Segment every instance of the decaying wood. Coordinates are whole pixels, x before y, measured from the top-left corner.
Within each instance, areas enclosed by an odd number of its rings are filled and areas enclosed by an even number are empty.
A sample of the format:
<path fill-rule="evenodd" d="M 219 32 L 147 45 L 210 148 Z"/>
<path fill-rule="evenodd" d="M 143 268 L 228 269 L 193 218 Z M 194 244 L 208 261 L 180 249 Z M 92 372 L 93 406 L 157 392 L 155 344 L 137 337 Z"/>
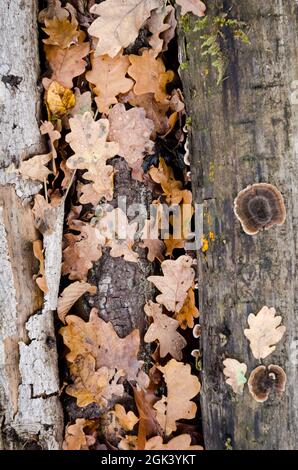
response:
<path fill-rule="evenodd" d="M 1 63 L 0 68 L 0 118 L 1 124 L 0 169 L 0 360 L 1 448 L 8 449 L 44 448 L 54 449 L 59 447 L 62 439 L 63 417 L 58 395 L 59 387 L 56 346 L 52 312 L 56 307 L 60 276 L 62 227 L 63 223 L 63 207 L 57 209 L 56 225 L 52 233 L 44 237 L 45 259 L 45 266 L 49 292 L 44 301 L 33 279 L 33 275 L 38 271 L 38 264 L 33 255 L 32 242 L 38 238 L 34 225 L 29 200 L 40 188 L 38 184 L 22 180 L 16 173 L 13 165 L 37 152 L 41 153 L 45 149 L 40 138 L 38 125 L 40 96 L 37 87 L 39 69 L 37 39 L 37 20 L 36 16 L 37 2 L 6 2 L 0 8 Z"/>
<path fill-rule="evenodd" d="M 298 4 L 294 1 L 239 0 L 208 2 L 209 15 L 216 15 L 223 10 L 246 22 L 251 45 L 246 45 L 233 39 L 227 27 L 224 53 L 228 55 L 230 64 L 224 81 L 217 87 L 215 69 L 211 65 L 211 61 L 200 53 L 200 33 L 192 31 L 195 18 L 190 21 L 190 32 L 185 34 L 180 30 L 180 62 L 185 64 L 182 74 L 188 112 L 192 119 L 191 146 L 192 164 L 192 180 L 196 202 L 205 204 L 204 233 L 215 232 L 215 241 L 211 241 L 207 253 L 199 255 L 199 298 L 202 324 L 203 384 L 201 399 L 205 442 L 207 449 L 294 449 L 298 447 L 297 342 L 298 334 L 297 245 L 298 104 L 291 97 L 291 85 L 298 77 Z M 264 364 L 276 364 L 284 368 L 287 374 L 286 391 L 281 399 L 270 399 L 264 403 L 256 403 L 246 388 L 243 396 L 235 396 L 224 380 L 222 362 L 227 356 L 246 363 L 249 371 L 260 364 L 252 357 L 248 342 L 243 333 L 249 312 L 257 313 L 264 305 L 275 307 L 288 331 L 274 353 L 264 360 Z M 283 194 L 287 209 L 287 219 L 284 225 L 250 236 L 244 233 L 233 212 L 233 202 L 238 192 L 248 185 L 257 182 L 268 182 L 276 186 Z"/>

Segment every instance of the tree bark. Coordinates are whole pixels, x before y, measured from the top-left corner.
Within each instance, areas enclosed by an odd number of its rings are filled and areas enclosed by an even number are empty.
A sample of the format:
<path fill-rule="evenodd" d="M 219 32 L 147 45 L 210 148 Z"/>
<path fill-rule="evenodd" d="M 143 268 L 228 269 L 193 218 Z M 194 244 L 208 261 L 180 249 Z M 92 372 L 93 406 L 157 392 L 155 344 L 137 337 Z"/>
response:
<path fill-rule="evenodd" d="M 246 45 L 237 40 L 226 29 L 222 53 L 229 57 L 229 65 L 225 79 L 220 85 L 216 85 L 216 72 L 209 59 L 202 56 L 200 32 L 192 31 L 197 18 L 191 17 L 189 32 L 179 31 L 180 63 L 186 64 L 182 73 L 188 113 L 192 118 L 191 145 L 192 182 L 196 202 L 204 204 L 204 233 L 214 232 L 215 240 L 210 242 L 208 252 L 199 254 L 199 298 L 202 328 L 201 346 L 203 358 L 201 405 L 206 449 L 294 449 L 298 447 L 297 340 L 298 335 L 297 262 L 297 228 L 298 120 L 298 107 L 291 98 L 291 83 L 298 78 L 298 6 L 296 1 L 239 0 L 208 2 L 208 15 L 217 15 L 221 10 L 247 23 L 251 45 Z M 256 313 L 265 305 L 275 308 L 287 329 L 285 336 L 277 346 L 276 351 L 263 361 L 265 365 L 278 363 L 287 373 L 286 391 L 280 400 L 270 399 L 264 403 L 256 403 L 245 386 L 244 396 L 236 396 L 225 382 L 222 361 L 229 356 L 247 364 L 249 373 L 260 364 L 250 353 L 249 343 L 243 333 L 249 313 Z M 244 233 L 233 212 L 233 202 L 239 191 L 256 182 L 267 182 L 276 186 L 283 194 L 287 209 L 287 219 L 284 225 L 250 236 Z"/>
<path fill-rule="evenodd" d="M 37 33 L 37 2 L 22 0 L 18 2 L 7 2 L 0 7 L 0 40 L 1 44 L 0 77 L 0 110 L 1 132 L 0 155 L 0 358 L 0 372 L 0 449 L 28 449 L 32 448 L 57 449 L 61 444 L 63 425 L 62 409 L 58 398 L 59 386 L 56 345 L 52 313 L 56 306 L 60 277 L 62 229 L 64 213 L 62 205 L 56 211 L 56 225 L 52 233 L 44 237 L 45 269 L 49 291 L 44 300 L 32 277 L 38 270 L 38 264 L 33 255 L 32 242 L 38 238 L 30 206 L 31 197 L 40 190 L 40 185 L 28 180 L 24 180 L 18 175 L 16 168 L 22 160 L 45 150 L 39 131 L 40 105 L 40 94 L 37 87 L 39 72 L 39 63 Z"/>

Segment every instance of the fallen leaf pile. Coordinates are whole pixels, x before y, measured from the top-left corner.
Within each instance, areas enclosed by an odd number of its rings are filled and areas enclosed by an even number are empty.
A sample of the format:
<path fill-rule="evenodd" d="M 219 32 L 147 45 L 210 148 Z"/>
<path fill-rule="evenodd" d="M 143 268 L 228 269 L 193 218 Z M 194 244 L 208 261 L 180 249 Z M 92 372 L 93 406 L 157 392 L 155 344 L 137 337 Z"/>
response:
<path fill-rule="evenodd" d="M 50 233 L 55 223 L 53 209 L 67 199 L 63 241 L 63 257 L 57 313 L 64 345 L 67 370 L 63 395 L 78 413 L 66 426 L 63 448 L 67 450 L 122 449 L 201 450 L 194 433 L 179 432 L 181 420 L 195 420 L 197 411 L 196 398 L 200 390 L 195 361 L 186 348 L 200 311 L 196 308 L 194 253 L 184 251 L 193 215 L 189 170 L 182 157 L 187 152 L 186 113 L 177 72 L 168 66 L 173 58 L 172 41 L 176 33 L 176 11 L 204 16 L 205 4 L 198 0 L 138 0 L 69 1 L 49 0 L 47 7 L 39 13 L 46 65 L 43 75 L 45 119 L 40 128 L 48 147 L 48 153 L 34 156 L 20 165 L 19 172 L 23 177 L 42 183 L 43 192 L 35 197 L 33 212 L 36 226 L 42 235 Z M 100 263 L 103 255 L 123 259 L 123 263 L 139 263 L 141 249 L 155 268 L 155 275 L 148 276 L 148 286 L 156 288 L 156 299 L 146 302 L 143 315 L 148 327 L 143 339 L 138 328 L 121 338 L 115 325 L 102 319 L 100 308 L 86 312 L 82 306 L 82 297 L 87 293 L 96 297 L 97 288 L 89 276 L 95 263 Z M 114 200 L 115 159 L 126 166 L 132 177 L 153 192 L 155 217 L 149 216 L 142 228 L 119 208 L 107 205 Z M 262 357 L 280 340 L 281 332 L 278 321 L 270 317 L 270 333 L 265 339 L 258 336 L 257 318 L 249 320 L 250 328 L 247 334 L 254 354 Z M 226 374 L 234 391 L 242 391 L 244 366 L 235 362 L 226 363 Z M 34 253 L 39 262 L 39 271 L 35 277 L 40 290 L 47 292 L 42 240 L 35 240 Z M 141 359 L 144 355 L 144 341 L 148 352 L 145 363 Z M 163 222 L 168 216 L 169 225 L 166 233 Z M 97 410 L 95 415 L 86 411 L 92 409 Z"/>

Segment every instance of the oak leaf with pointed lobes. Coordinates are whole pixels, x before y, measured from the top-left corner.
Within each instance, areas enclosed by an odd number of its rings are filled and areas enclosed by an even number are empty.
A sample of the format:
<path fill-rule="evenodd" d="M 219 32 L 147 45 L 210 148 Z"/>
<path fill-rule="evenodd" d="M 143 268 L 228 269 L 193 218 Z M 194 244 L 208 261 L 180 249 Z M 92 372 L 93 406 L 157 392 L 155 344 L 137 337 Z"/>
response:
<path fill-rule="evenodd" d="M 224 368 L 223 372 L 226 377 L 226 383 L 232 387 L 234 393 L 238 394 L 242 394 L 244 386 L 247 381 L 245 375 L 247 371 L 247 367 L 245 363 L 240 363 L 237 359 L 228 358 L 223 361 Z"/>
<path fill-rule="evenodd" d="M 141 108 L 134 108 L 126 110 L 124 104 L 117 104 L 112 109 L 109 114 L 110 131 L 109 132 L 109 140 L 119 144 L 119 156 L 123 157 L 130 167 L 134 167 L 137 162 L 142 161 L 145 153 L 153 153 L 154 142 L 149 139 L 154 128 L 154 124 L 151 120 L 146 118 L 145 110 Z"/>
<path fill-rule="evenodd" d="M 99 368 L 96 368 L 96 361 L 91 354 L 83 356 L 78 356 L 74 362 L 70 367 L 70 371 L 74 384 L 67 386 L 66 391 L 67 394 L 76 398 L 78 407 L 83 407 L 95 402 L 101 407 L 107 406 L 108 401 L 112 399 L 113 395 L 120 397 L 124 394 L 124 386 L 118 383 L 119 379 L 123 376 L 123 371 L 116 371 L 116 369 L 103 366 Z"/>
<path fill-rule="evenodd" d="M 178 360 L 182 360 L 182 350 L 187 344 L 185 339 L 176 331 L 179 326 L 179 322 L 162 313 L 162 306 L 151 301 L 148 301 L 144 308 L 146 315 L 153 318 L 153 322 L 149 327 L 144 337 L 145 343 L 150 343 L 157 340 L 160 348 L 160 357 L 162 358 L 169 354 L 174 358 Z"/>
<path fill-rule="evenodd" d="M 22 161 L 18 170 L 18 172 L 22 175 L 24 179 L 31 179 L 37 181 L 43 182 L 52 172 L 46 165 L 52 160 L 52 152 L 41 155 L 37 155 L 32 157 L 28 160 Z"/>
<path fill-rule="evenodd" d="M 81 194 L 79 199 L 80 203 L 85 204 L 92 203 L 95 207 L 103 198 L 107 201 L 111 201 L 113 199 L 114 179 L 114 170 L 113 166 L 109 165 L 102 165 L 100 162 L 91 166 L 89 171 L 88 171 L 83 174 L 83 178 L 87 180 L 92 181 L 92 184 L 82 184 L 80 187 Z"/>
<path fill-rule="evenodd" d="M 138 423 L 139 419 L 134 413 L 135 412 L 131 411 L 126 412 L 125 407 L 120 404 L 116 404 L 114 408 L 114 412 L 117 419 L 122 429 L 126 431 L 132 431 L 136 424 Z"/>
<path fill-rule="evenodd" d="M 287 327 L 280 325 L 282 321 L 282 316 L 275 316 L 276 312 L 275 309 L 264 306 L 256 315 L 250 314 L 248 318 L 249 329 L 244 329 L 244 335 L 248 338 L 253 356 L 257 359 L 264 359 L 276 349 L 276 344 L 282 339 Z"/>
<path fill-rule="evenodd" d="M 179 312 L 181 309 L 187 296 L 188 290 L 192 286 L 195 276 L 195 272 L 192 266 L 193 261 L 191 257 L 183 255 L 176 260 L 167 260 L 162 262 L 161 266 L 164 276 L 149 276 L 148 281 L 153 283 L 162 293 L 156 297 L 157 302 L 164 305 L 167 310 L 171 312 Z"/>
<path fill-rule="evenodd" d="M 184 15 L 189 12 L 191 12 L 195 15 L 201 17 L 205 16 L 206 6 L 201 0 L 176 0 L 176 3 L 181 6 L 181 14 Z"/>
<path fill-rule="evenodd" d="M 154 52 L 155 57 L 164 50 L 164 39 L 161 35 L 166 31 L 171 28 L 171 24 L 167 23 L 166 21 L 174 10 L 174 7 L 170 5 L 162 5 L 157 9 L 152 11 L 149 19 L 147 20 L 146 25 L 152 35 L 149 39 L 149 43 Z"/>
<path fill-rule="evenodd" d="M 86 435 L 84 432 L 84 428 L 88 427 L 91 422 L 87 420 L 82 418 L 78 418 L 73 425 L 67 425 L 65 432 L 65 437 L 63 443 L 63 447 L 62 445 L 63 450 L 89 450 L 89 447 L 95 444 L 96 440 L 94 436 L 90 435 Z"/>
<path fill-rule="evenodd" d="M 96 57 L 93 54 L 91 61 L 92 69 L 86 73 L 86 79 L 95 86 L 93 90 L 97 96 L 95 100 L 98 110 L 101 113 L 108 114 L 110 110 L 110 106 L 118 103 L 117 96 L 121 93 L 126 93 L 131 89 L 134 83 L 132 79 L 126 77 L 127 72 L 130 64 L 128 56 L 124 56 L 121 51 L 116 57 L 112 58 L 107 55 Z"/>
<path fill-rule="evenodd" d="M 181 328 L 184 329 L 189 328 L 193 328 L 194 326 L 194 318 L 198 318 L 199 316 L 199 311 L 196 306 L 195 303 L 195 297 L 194 292 L 192 288 L 191 287 L 188 291 L 187 296 L 182 307 L 180 311 L 176 313 L 174 317 L 178 321 Z"/>
<path fill-rule="evenodd" d="M 57 46 L 45 46 L 45 50 L 46 58 L 52 70 L 51 79 L 58 82 L 66 88 L 73 88 L 73 78 L 74 78 L 84 73 L 87 65 L 86 61 L 84 59 L 89 53 L 90 46 L 88 42 L 84 42 L 71 46 L 67 49 L 63 49 Z"/>
<path fill-rule="evenodd" d="M 62 274 L 64 275 L 69 274 L 69 280 L 79 280 L 86 281 L 89 269 L 91 269 L 94 262 L 101 258 L 102 254 L 101 246 L 104 242 L 98 230 L 90 225 L 84 224 L 76 228 L 80 233 L 78 236 L 71 233 L 65 234 L 64 237 L 67 245 L 63 252 Z"/>
<path fill-rule="evenodd" d="M 89 35 L 99 39 L 94 54 L 99 56 L 106 54 L 113 58 L 116 56 L 121 49 L 127 47 L 134 42 L 138 35 L 141 28 L 150 15 L 151 10 L 157 8 L 162 4 L 162 0 L 121 0 L 120 4 L 118 0 L 107 0 L 99 4 L 92 6 L 90 10 L 91 13 L 100 16 L 94 20 L 88 30 Z"/>
<path fill-rule="evenodd" d="M 153 167 L 149 170 L 150 177 L 156 182 L 160 184 L 163 190 L 166 197 L 166 201 L 169 205 L 176 204 L 180 204 L 182 200 L 184 204 L 191 204 L 192 199 L 192 195 L 190 191 L 183 188 L 182 182 L 175 179 L 173 170 L 171 167 L 167 166 L 164 159 L 160 157 L 159 162 L 159 168 Z"/>
<path fill-rule="evenodd" d="M 66 88 L 62 85 L 56 81 L 52 81 L 49 86 L 46 93 L 46 101 L 48 108 L 53 115 L 60 117 L 67 113 L 75 104 L 75 97 L 73 93 L 70 89 Z"/>
<path fill-rule="evenodd" d="M 180 450 L 178 451 L 185 450 L 203 450 L 203 447 L 196 445 L 191 445 L 191 436 L 187 434 L 182 434 L 171 439 L 168 443 L 164 444 L 161 436 L 155 436 L 151 438 L 147 441 L 145 446 L 145 450 Z"/>
<path fill-rule="evenodd" d="M 42 28 L 49 37 L 49 38 L 42 40 L 47 45 L 51 45 L 58 46 L 61 48 L 67 48 L 73 44 L 76 44 L 80 35 L 80 31 L 77 30 L 78 22 L 73 15 L 70 21 L 66 18 L 55 18 L 51 19 L 45 18 L 45 28 Z"/>
<path fill-rule="evenodd" d="M 173 359 L 172 359 L 163 367 L 158 365 L 158 369 L 163 373 L 167 388 L 167 396 L 163 396 L 154 406 L 157 412 L 157 420 L 167 436 L 168 435 L 177 430 L 176 421 L 182 419 L 193 419 L 196 414 L 197 406 L 191 399 L 195 397 L 199 392 L 201 387 L 198 378 L 192 375 L 191 374 L 191 368 L 189 364 L 184 364 Z"/>
<path fill-rule="evenodd" d="M 174 72 L 170 70 L 167 72 L 165 66 L 161 58 L 155 58 L 154 51 L 148 49 L 144 49 L 141 56 L 139 55 L 129 55 L 129 59 L 131 64 L 128 70 L 128 73 L 136 82 L 133 89 L 136 95 L 140 95 L 148 93 L 153 93 L 157 102 L 163 103 L 168 101 L 168 95 L 166 91 L 166 85 L 174 79 Z"/>
<path fill-rule="evenodd" d="M 70 145 L 75 154 L 67 160 L 67 166 L 72 169 L 90 169 L 92 165 L 100 163 L 104 165 L 108 159 L 112 158 L 119 152 L 119 145 L 115 142 L 107 142 L 107 138 L 109 131 L 109 121 L 105 119 L 94 120 L 92 115 L 89 111 L 82 115 L 78 115 L 69 119 L 71 132 L 66 135 L 65 139 Z"/>
<path fill-rule="evenodd" d="M 92 285 L 86 282 L 81 281 L 76 281 L 65 288 L 58 298 L 57 311 L 59 319 L 65 324 L 65 318 L 71 307 L 75 304 L 77 300 L 87 292 L 91 294 L 95 294 L 97 290 L 96 286 L 92 286 Z"/>

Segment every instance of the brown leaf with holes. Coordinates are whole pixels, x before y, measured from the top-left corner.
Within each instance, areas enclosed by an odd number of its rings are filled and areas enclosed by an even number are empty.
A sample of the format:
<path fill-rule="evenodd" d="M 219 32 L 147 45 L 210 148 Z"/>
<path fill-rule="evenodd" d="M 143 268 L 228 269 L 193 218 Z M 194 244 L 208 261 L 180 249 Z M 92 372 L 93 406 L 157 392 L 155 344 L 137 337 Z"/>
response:
<path fill-rule="evenodd" d="M 77 43 L 80 33 L 77 29 L 78 23 L 74 16 L 72 16 L 71 20 L 64 18 L 55 18 L 51 19 L 47 18 L 44 19 L 45 27 L 46 28 L 42 28 L 49 37 L 49 38 L 43 40 L 44 44 L 58 46 L 63 49 Z"/>
<path fill-rule="evenodd" d="M 62 448 L 65 450 L 89 450 L 89 446 L 90 447 L 95 444 L 96 440 L 94 436 L 85 434 L 84 430 L 91 422 L 83 418 L 79 418 L 75 420 L 75 424 L 67 425 L 65 432 L 65 435 Z"/>
<path fill-rule="evenodd" d="M 105 119 L 94 120 L 92 115 L 89 111 L 82 115 L 78 115 L 69 119 L 71 132 L 67 134 L 65 139 L 70 145 L 75 154 L 67 160 L 67 166 L 72 169 L 90 169 L 92 165 L 100 163 L 104 166 L 107 160 L 114 157 L 119 152 L 119 145 L 115 142 L 107 142 L 107 138 L 109 131 L 109 121 Z"/>
<path fill-rule="evenodd" d="M 165 444 L 164 444 L 161 436 L 155 436 L 148 440 L 145 446 L 145 450 L 166 450 L 171 451 L 176 450 L 180 451 L 185 450 L 203 450 L 203 447 L 196 445 L 191 445 L 191 436 L 187 434 L 182 434 L 173 438 Z"/>
<path fill-rule="evenodd" d="M 148 49 L 144 49 L 141 56 L 137 55 L 129 55 L 129 58 L 131 65 L 128 70 L 128 73 L 136 82 L 133 89 L 135 94 L 140 95 L 148 93 L 153 93 L 156 101 L 162 103 L 168 100 L 168 95 L 166 91 L 166 85 L 174 79 L 174 71 L 167 71 L 161 58 L 155 58 L 154 51 Z"/>
<path fill-rule="evenodd" d="M 153 153 L 154 142 L 149 139 L 154 128 L 154 124 L 151 120 L 146 118 L 145 110 L 141 108 L 134 108 L 126 110 L 124 104 L 116 104 L 109 114 L 109 121 L 110 125 L 109 140 L 119 144 L 119 155 L 124 158 L 130 167 L 134 167 L 135 164 L 143 160 L 144 152 Z"/>
<path fill-rule="evenodd" d="M 107 406 L 109 400 L 114 396 L 122 397 L 124 390 L 123 385 L 117 383 L 122 375 L 122 371 L 115 372 L 117 370 L 104 367 L 96 368 L 96 360 L 90 354 L 85 356 L 78 356 L 75 361 L 70 367 L 70 371 L 74 385 L 67 386 L 66 391 L 67 394 L 76 398 L 78 407 L 83 407 L 95 402 L 101 407 Z"/>
<path fill-rule="evenodd" d="M 36 282 L 38 286 L 44 293 L 48 293 L 48 288 L 46 279 L 45 274 L 45 270 L 44 259 L 42 241 L 40 240 L 35 240 L 33 243 L 33 252 L 34 256 L 38 259 L 39 263 L 39 272 L 38 274 L 34 276 Z"/>
<path fill-rule="evenodd" d="M 67 245 L 63 252 L 62 274 L 64 275 L 69 274 L 69 280 L 79 280 L 86 281 L 89 269 L 93 266 L 93 262 L 97 261 L 101 258 L 102 254 L 101 246 L 104 241 L 97 229 L 87 224 L 83 224 L 75 228 L 81 233 L 76 235 L 69 233 L 64 236 Z"/>
<path fill-rule="evenodd" d="M 140 29 L 150 15 L 150 11 L 158 7 L 162 4 L 162 0 L 122 0 L 119 4 L 119 0 L 106 0 L 99 4 L 93 6 L 89 11 L 93 14 L 100 16 L 93 21 L 87 32 L 92 36 L 99 39 L 97 45 L 95 52 L 97 56 L 107 54 L 112 58 L 116 56 L 121 49 L 126 47 L 133 43 L 137 37 Z"/>
<path fill-rule="evenodd" d="M 148 281 L 153 283 L 162 293 L 156 297 L 157 302 L 164 305 L 169 312 L 179 312 L 181 309 L 187 296 L 188 290 L 192 285 L 194 280 L 195 272 L 192 266 L 193 261 L 191 257 L 183 255 L 176 260 L 166 260 L 161 265 L 164 276 L 149 276 Z"/>
<path fill-rule="evenodd" d="M 87 292 L 90 294 L 95 294 L 97 290 L 96 286 L 93 286 L 86 282 L 76 281 L 65 288 L 61 294 L 58 299 L 57 311 L 59 319 L 65 324 L 65 318 L 71 307 L 75 304 L 77 300 Z"/>
<path fill-rule="evenodd" d="M 65 49 L 57 46 L 45 46 L 45 50 L 46 58 L 52 70 L 51 80 L 57 81 L 66 88 L 73 88 L 73 78 L 77 77 L 85 71 L 87 64 L 84 58 L 88 55 L 90 47 L 88 42 L 84 42 L 69 47 Z"/>
<path fill-rule="evenodd" d="M 119 424 L 123 430 L 128 431 L 132 431 L 136 424 L 138 423 L 139 419 L 135 414 L 131 411 L 126 412 L 125 407 L 120 404 L 116 404 L 114 408 L 114 412 Z"/>
<path fill-rule="evenodd" d="M 282 316 L 276 316 L 276 309 L 265 306 L 255 315 L 251 313 L 248 318 L 249 329 L 244 329 L 244 335 L 248 338 L 253 356 L 257 359 L 264 359 L 276 349 L 276 345 L 281 339 L 286 331 L 286 327 L 280 325 L 282 321 Z"/>
<path fill-rule="evenodd" d="M 93 90 L 97 96 L 95 100 L 98 110 L 101 113 L 108 114 L 110 110 L 111 105 L 118 103 L 117 98 L 118 94 L 127 92 L 133 87 L 134 81 L 126 77 L 126 76 L 130 63 L 128 57 L 123 55 L 123 53 L 119 53 L 116 57 L 112 58 L 107 55 L 96 57 L 92 56 L 91 62 L 92 64 L 92 69 L 86 73 L 86 79 L 95 86 Z"/>
<path fill-rule="evenodd" d="M 191 12 L 195 15 L 199 17 L 201 17 L 205 16 L 206 7 L 204 3 L 200 0 L 176 0 L 176 3 L 181 6 L 181 14 L 184 15 L 189 12 Z"/>
<path fill-rule="evenodd" d="M 182 350 L 187 344 L 185 339 L 176 331 L 179 326 L 179 322 L 162 313 L 162 306 L 151 301 L 148 301 L 144 308 L 146 315 L 153 318 L 153 322 L 149 327 L 144 337 L 145 343 L 150 343 L 154 341 L 158 341 L 160 349 L 160 357 L 162 358 L 169 354 L 174 358 L 178 360 L 182 360 Z"/>
<path fill-rule="evenodd" d="M 195 297 L 194 292 L 192 288 L 191 287 L 188 291 L 187 296 L 182 307 L 180 311 L 175 314 L 175 319 L 178 320 L 179 324 L 182 329 L 191 328 L 195 327 L 194 326 L 194 318 L 198 318 L 199 316 L 199 311 L 196 306 L 195 303 Z"/>
<path fill-rule="evenodd" d="M 158 369 L 163 373 L 167 388 L 167 396 L 163 396 L 154 406 L 157 412 L 157 420 L 167 436 L 168 435 L 177 430 L 176 421 L 182 419 L 193 419 L 196 414 L 197 406 L 191 399 L 195 397 L 199 392 L 201 387 L 198 378 L 192 375 L 191 374 L 191 368 L 189 364 L 184 364 L 173 359 L 172 359 L 163 367 L 158 365 Z"/>

